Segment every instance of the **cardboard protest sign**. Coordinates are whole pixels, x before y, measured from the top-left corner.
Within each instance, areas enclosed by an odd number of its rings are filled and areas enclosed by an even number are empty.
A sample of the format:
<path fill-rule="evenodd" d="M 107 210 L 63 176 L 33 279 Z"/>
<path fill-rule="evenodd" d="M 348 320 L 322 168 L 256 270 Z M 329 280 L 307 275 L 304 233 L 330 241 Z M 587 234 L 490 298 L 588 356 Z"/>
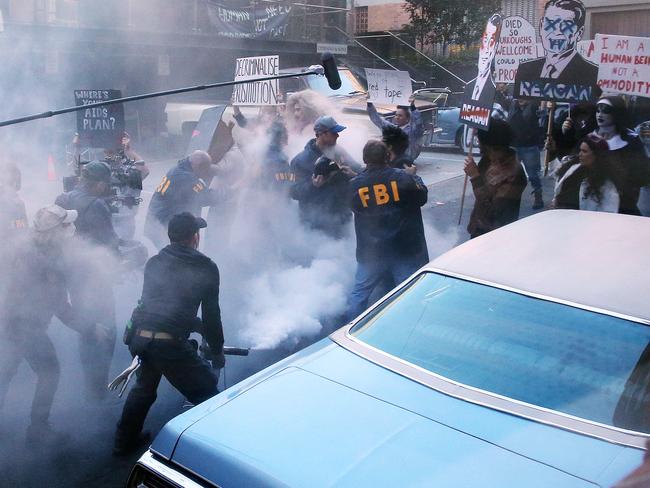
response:
<path fill-rule="evenodd" d="M 465 93 L 460 112 L 459 121 L 475 128 L 487 129 L 496 93 L 496 89 L 492 76 L 492 66 L 498 49 L 500 34 L 502 26 L 502 17 L 498 14 L 493 14 L 487 24 L 481 42 L 478 63 L 478 73 L 476 79 L 465 87 Z"/>
<path fill-rule="evenodd" d="M 279 79 L 235 85 L 233 89 L 232 100 L 233 105 L 247 106 L 274 105 L 278 105 L 281 99 L 279 87 Z M 239 81 L 277 75 L 279 74 L 279 56 L 276 55 L 272 56 L 264 56 L 241 58 L 236 59 L 235 77 L 235 81 Z"/>
<path fill-rule="evenodd" d="M 200 150 L 208 152 L 215 163 L 221 160 L 224 155 L 228 152 L 234 143 L 231 130 L 227 126 L 222 120 L 223 113 L 226 106 L 216 106 L 204 110 L 193 132 L 187 149 L 186 154 L 190 154 L 196 150 Z"/>
<path fill-rule="evenodd" d="M 650 97 L 650 38 L 596 34 L 596 44 L 599 51 L 599 61 L 598 84 L 603 91 L 613 93 Z"/>
<path fill-rule="evenodd" d="M 495 58 L 495 83 L 506 83 L 510 84 L 515 82 L 515 76 L 520 63 L 537 57 L 536 31 L 532 24 L 522 17 L 518 16 L 513 16 L 503 19 L 502 26 L 497 52 Z"/>
<path fill-rule="evenodd" d="M 596 43 L 594 39 L 590 40 L 583 40 L 578 42 L 577 47 L 578 54 L 580 54 L 583 58 L 592 63 L 598 65 L 598 51 L 596 48 Z"/>
<path fill-rule="evenodd" d="M 571 0 L 571 2 L 547 2 L 539 27 L 539 34 L 544 52 L 543 57 L 520 63 L 516 76 L 514 94 L 515 98 L 542 100 L 561 102 L 582 102 L 596 100 L 601 93 L 597 85 L 598 67 L 583 58 L 577 51 L 577 46 L 585 30 L 586 9 L 580 0 Z"/>
<path fill-rule="evenodd" d="M 409 105 L 409 98 L 412 94 L 412 87 L 409 73 L 404 71 L 375 69 L 365 68 L 368 86 L 369 101 L 374 103 L 392 105 Z"/>
<path fill-rule="evenodd" d="M 77 130 L 82 145 L 90 147 L 103 148 L 113 148 L 117 146 L 121 139 L 124 129 L 124 111 L 122 103 L 104 106 L 89 108 L 77 111 Z M 121 98 L 121 90 L 81 90 L 74 90 L 75 104 L 79 106 L 120 98 Z"/>

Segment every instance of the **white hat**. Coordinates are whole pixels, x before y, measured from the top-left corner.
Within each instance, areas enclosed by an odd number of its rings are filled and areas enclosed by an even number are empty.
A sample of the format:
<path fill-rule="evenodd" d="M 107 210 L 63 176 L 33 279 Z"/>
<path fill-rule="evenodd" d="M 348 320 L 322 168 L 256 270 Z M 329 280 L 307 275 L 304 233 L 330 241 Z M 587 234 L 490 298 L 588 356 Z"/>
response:
<path fill-rule="evenodd" d="M 75 210 L 67 210 L 57 205 L 53 204 L 38 210 L 34 219 L 34 227 L 37 232 L 46 232 L 60 225 L 74 222 L 78 216 L 78 212 Z"/>

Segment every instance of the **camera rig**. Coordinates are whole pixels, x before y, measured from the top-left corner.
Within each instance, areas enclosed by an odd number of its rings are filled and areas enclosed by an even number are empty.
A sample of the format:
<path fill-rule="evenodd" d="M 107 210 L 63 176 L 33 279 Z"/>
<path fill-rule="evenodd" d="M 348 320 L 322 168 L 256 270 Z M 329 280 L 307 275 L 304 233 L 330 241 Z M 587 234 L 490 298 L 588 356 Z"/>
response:
<path fill-rule="evenodd" d="M 133 208 L 142 202 L 138 192 L 142 190 L 142 175 L 138 166 L 145 162 L 128 158 L 122 149 L 116 153 L 112 155 L 105 155 L 102 161 L 109 165 L 111 171 L 110 190 L 110 194 L 105 198 L 113 213 L 118 213 L 121 207 Z M 74 175 L 63 177 L 63 188 L 64 192 L 68 192 L 75 188 L 80 180 L 83 167 L 91 161 L 83 161 L 79 155 L 72 162 Z"/>

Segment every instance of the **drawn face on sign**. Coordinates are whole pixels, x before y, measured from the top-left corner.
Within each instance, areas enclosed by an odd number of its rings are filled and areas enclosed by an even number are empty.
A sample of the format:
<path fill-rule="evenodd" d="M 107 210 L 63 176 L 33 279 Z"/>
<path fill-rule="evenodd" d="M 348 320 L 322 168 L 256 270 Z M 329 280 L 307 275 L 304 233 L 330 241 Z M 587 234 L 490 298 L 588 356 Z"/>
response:
<path fill-rule="evenodd" d="M 572 10 L 561 8 L 559 6 L 551 5 L 546 9 L 540 25 L 540 35 L 543 47 L 547 53 L 558 54 L 576 49 L 578 41 L 581 39 L 584 31 L 584 26 L 580 24 L 576 18 L 576 13 Z"/>
<path fill-rule="evenodd" d="M 496 54 L 498 41 L 500 33 L 500 16 L 498 24 L 491 19 L 488 23 L 481 39 L 481 45 L 479 54 L 478 67 L 479 76 L 483 75 L 484 76 L 489 73 L 491 64 Z"/>

